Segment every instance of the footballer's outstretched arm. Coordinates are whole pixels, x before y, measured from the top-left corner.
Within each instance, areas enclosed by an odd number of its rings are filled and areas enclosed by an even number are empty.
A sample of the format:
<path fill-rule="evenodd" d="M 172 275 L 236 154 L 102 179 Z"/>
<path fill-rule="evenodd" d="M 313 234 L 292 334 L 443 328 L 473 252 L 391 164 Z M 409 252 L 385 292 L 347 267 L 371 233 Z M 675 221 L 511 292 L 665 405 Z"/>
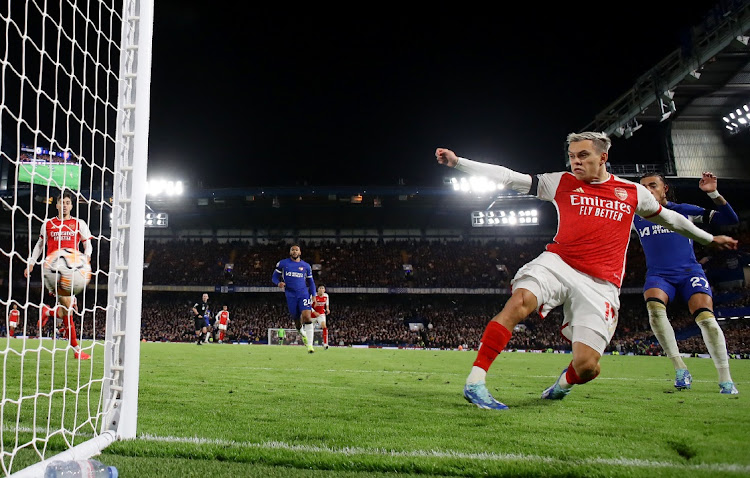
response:
<path fill-rule="evenodd" d="M 728 236 L 722 235 L 715 236 L 695 226 L 692 222 L 680 214 L 666 208 L 662 208 L 658 214 L 647 218 L 648 220 L 674 231 L 699 243 L 704 245 L 713 244 L 722 249 L 737 249 L 737 245 L 738 241 Z"/>
<path fill-rule="evenodd" d="M 436 152 L 436 156 L 438 163 L 473 175 L 484 176 L 506 186 L 520 193 L 525 194 L 529 193 L 532 183 L 532 176 L 530 175 L 517 172 L 503 166 L 479 162 L 457 156 L 453 151 L 443 148 L 437 148 Z"/>

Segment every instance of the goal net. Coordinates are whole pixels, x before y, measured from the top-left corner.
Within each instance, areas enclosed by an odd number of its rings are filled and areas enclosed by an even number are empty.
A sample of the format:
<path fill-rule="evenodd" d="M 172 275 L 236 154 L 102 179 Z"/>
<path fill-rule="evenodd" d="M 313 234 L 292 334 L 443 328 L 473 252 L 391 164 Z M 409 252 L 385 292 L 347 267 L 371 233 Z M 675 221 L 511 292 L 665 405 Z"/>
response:
<path fill-rule="evenodd" d="M 42 476 L 49 461 L 87 459 L 116 440 L 135 437 L 137 414 L 141 300 L 153 7 L 153 0 L 58 0 L 8 0 L 0 3 L 0 25 L 5 37 L 0 43 L 0 148 L 0 307 L 5 315 L 0 323 L 0 354 L 2 373 L 0 388 L 0 473 L 4 476 Z M 85 252 L 90 244 L 91 281 L 74 296 L 55 286 L 54 277 L 44 285 L 44 257 L 54 248 L 73 247 Z M 70 220 L 65 220 L 66 207 L 56 199 L 63 193 L 70 194 Z M 40 236 L 46 239 L 34 253 Z"/>
<path fill-rule="evenodd" d="M 304 345 L 301 334 L 294 328 L 289 329 L 285 328 L 268 328 L 268 345 Z M 323 333 L 321 328 L 316 327 L 314 330 L 313 346 L 323 346 Z"/>

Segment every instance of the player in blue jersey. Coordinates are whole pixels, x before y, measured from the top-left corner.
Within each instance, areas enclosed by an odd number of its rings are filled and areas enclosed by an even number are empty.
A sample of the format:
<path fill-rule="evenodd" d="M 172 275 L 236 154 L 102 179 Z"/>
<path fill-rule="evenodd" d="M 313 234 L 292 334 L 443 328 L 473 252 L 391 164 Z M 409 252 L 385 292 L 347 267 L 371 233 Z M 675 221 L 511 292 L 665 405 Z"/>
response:
<path fill-rule="evenodd" d="M 301 335 L 309 353 L 314 353 L 313 343 L 314 335 L 314 326 L 312 318 L 312 298 L 317 293 L 310 264 L 301 259 L 301 249 L 297 244 L 290 246 L 289 257 L 278 262 L 272 276 L 272 282 L 285 291 L 289 312 L 295 322 L 295 326 Z"/>
<path fill-rule="evenodd" d="M 674 386 L 679 390 L 690 389 L 692 378 L 680 354 L 674 331 L 667 316 L 666 306 L 678 296 L 687 302 L 688 309 L 699 327 L 705 344 L 718 372 L 720 394 L 738 394 L 730 374 L 728 356 L 724 334 L 714 315 L 711 288 L 701 265 L 696 259 L 692 240 L 642 218 L 636 216 L 633 226 L 638 233 L 645 254 L 647 270 L 644 288 L 644 294 L 651 327 L 664 352 L 671 360 L 675 369 Z M 717 190 L 717 177 L 709 172 L 704 172 L 698 186 L 714 201 L 715 209 L 708 210 L 696 205 L 676 203 L 669 185 L 662 174 L 646 174 L 639 180 L 645 186 L 662 206 L 680 213 L 693 222 L 709 225 L 731 225 L 740 222 L 737 214 Z"/>

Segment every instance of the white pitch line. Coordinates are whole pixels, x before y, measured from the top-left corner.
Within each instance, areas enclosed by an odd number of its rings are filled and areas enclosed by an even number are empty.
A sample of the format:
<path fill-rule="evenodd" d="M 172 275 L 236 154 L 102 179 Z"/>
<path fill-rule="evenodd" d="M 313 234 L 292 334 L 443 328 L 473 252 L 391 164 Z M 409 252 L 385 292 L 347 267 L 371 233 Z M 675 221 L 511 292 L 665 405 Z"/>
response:
<path fill-rule="evenodd" d="M 321 452 L 347 456 L 370 455 L 395 456 L 395 457 L 448 458 L 472 460 L 517 461 L 569 464 L 576 461 L 568 459 L 564 460 L 536 455 L 508 453 L 463 453 L 452 451 L 428 450 L 398 451 L 379 448 L 370 449 L 355 447 L 334 448 L 322 446 L 296 445 L 275 441 L 261 443 L 241 442 L 232 440 L 212 439 L 197 437 L 180 437 L 170 436 L 162 437 L 150 434 L 141 434 L 136 439 L 123 441 L 142 440 L 152 442 L 179 443 L 202 445 L 232 446 L 242 448 L 269 449 L 277 449 L 308 452 Z M 720 463 L 716 464 L 688 464 L 625 458 L 598 458 L 588 457 L 584 462 L 611 466 L 634 467 L 640 467 L 677 468 L 687 470 L 698 470 L 720 472 L 750 472 L 750 466 Z M 29 432 L 33 430 L 24 426 L 13 429 L 5 428 L 5 432 L 16 431 Z M 94 436 L 89 433 L 80 433 L 79 436 Z M 38 428 L 37 431 L 46 431 Z M 584 464 L 582 460 L 579 464 Z"/>
<path fill-rule="evenodd" d="M 231 440 L 211 439 L 196 437 L 177 437 L 171 436 L 161 437 L 149 434 L 142 434 L 135 440 L 141 440 L 153 442 L 182 443 L 205 445 L 231 446 L 243 448 L 268 449 L 276 449 L 306 452 L 321 452 L 344 456 L 375 455 L 398 457 L 443 458 L 463 459 L 468 460 L 521 461 L 568 464 L 572 461 L 576 464 L 587 464 L 592 463 L 611 466 L 656 468 L 673 468 L 687 470 L 700 470 L 718 472 L 750 472 L 750 466 L 720 463 L 714 464 L 690 464 L 623 458 L 598 458 L 588 457 L 579 461 L 567 459 L 563 460 L 555 458 L 536 455 L 506 453 L 463 453 L 452 451 L 430 450 L 398 451 L 379 448 L 370 449 L 355 447 L 333 448 L 322 446 L 296 445 L 275 441 L 261 443 L 239 442 Z"/>

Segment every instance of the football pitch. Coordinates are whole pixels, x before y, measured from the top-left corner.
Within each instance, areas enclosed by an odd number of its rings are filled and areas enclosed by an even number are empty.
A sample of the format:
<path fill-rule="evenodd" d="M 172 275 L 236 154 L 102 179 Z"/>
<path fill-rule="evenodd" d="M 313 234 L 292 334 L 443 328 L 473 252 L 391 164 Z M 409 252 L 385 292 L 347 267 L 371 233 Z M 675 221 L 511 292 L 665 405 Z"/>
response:
<path fill-rule="evenodd" d="M 450 351 L 332 348 L 308 355 L 302 346 L 142 343 L 137 439 L 112 443 L 98 459 L 119 469 L 121 477 L 222 477 L 331 476 L 354 477 L 402 475 L 411 476 L 548 476 L 587 477 L 750 476 L 750 360 L 732 360 L 729 364 L 741 395 L 719 395 L 716 372 L 711 359 L 685 359 L 695 381 L 690 391 L 674 391 L 672 366 L 666 357 L 603 356 L 601 376 L 589 384 L 578 386 L 562 401 L 540 400 L 541 391 L 552 383 L 572 357 L 566 354 L 502 353 L 491 368 L 487 383 L 494 396 L 511 407 L 508 411 L 481 410 L 467 403 L 462 396 L 463 383 L 476 355 L 474 351 Z"/>

